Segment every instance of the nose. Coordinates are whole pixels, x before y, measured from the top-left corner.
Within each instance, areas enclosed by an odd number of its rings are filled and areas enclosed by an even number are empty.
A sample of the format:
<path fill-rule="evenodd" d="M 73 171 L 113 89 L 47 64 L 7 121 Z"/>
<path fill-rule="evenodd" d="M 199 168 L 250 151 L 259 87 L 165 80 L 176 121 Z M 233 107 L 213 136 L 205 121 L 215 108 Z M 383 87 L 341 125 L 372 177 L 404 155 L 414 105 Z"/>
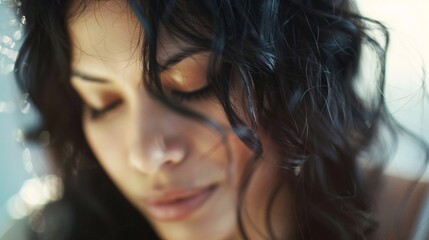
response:
<path fill-rule="evenodd" d="M 149 145 L 145 147 L 139 144 L 133 147 L 130 153 L 129 158 L 130 165 L 135 169 L 142 173 L 147 174 L 153 174 L 161 170 L 161 168 L 176 165 L 183 161 L 185 157 L 185 147 L 178 143 L 166 144 L 167 140 L 164 139 L 163 136 L 158 136 L 158 139 L 154 139 L 152 143 L 145 143 Z"/>
<path fill-rule="evenodd" d="M 180 123 L 185 119 L 177 114 L 163 106 L 154 99 L 145 98 L 145 100 L 141 100 L 135 109 L 130 125 L 130 133 L 129 163 L 133 169 L 145 174 L 154 174 L 164 168 L 172 167 L 179 164 L 185 159 L 187 152 L 187 147 L 186 140 L 181 132 L 185 124 Z"/>

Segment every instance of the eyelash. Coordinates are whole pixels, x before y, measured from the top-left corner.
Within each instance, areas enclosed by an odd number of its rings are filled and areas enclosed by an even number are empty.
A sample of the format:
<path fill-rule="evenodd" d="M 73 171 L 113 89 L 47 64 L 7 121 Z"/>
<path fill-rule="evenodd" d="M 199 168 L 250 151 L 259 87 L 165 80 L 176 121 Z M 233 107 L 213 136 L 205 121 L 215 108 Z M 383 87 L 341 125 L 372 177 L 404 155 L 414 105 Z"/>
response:
<path fill-rule="evenodd" d="M 181 101 L 189 101 L 200 100 L 206 97 L 211 94 L 212 94 L 213 90 L 213 89 L 212 85 L 208 84 L 208 85 L 202 88 L 198 89 L 194 91 L 188 92 L 184 92 L 175 90 L 171 90 L 170 94 L 171 93 L 176 98 Z"/>
<path fill-rule="evenodd" d="M 171 94 L 176 98 L 181 101 L 193 101 L 200 100 L 206 97 L 212 93 L 213 89 L 211 85 L 209 83 L 209 85 L 191 92 L 183 92 L 175 90 L 171 90 Z M 91 118 L 91 119 L 95 120 L 98 119 L 107 113 L 113 110 L 118 106 L 124 102 L 120 99 L 115 101 L 100 109 L 97 109 L 90 106 L 88 106 Z"/>
<path fill-rule="evenodd" d="M 88 106 L 90 113 L 91 118 L 95 120 L 101 117 L 108 112 L 114 109 L 121 104 L 122 104 L 123 101 L 121 100 L 117 100 L 100 109 L 98 109 Z"/>

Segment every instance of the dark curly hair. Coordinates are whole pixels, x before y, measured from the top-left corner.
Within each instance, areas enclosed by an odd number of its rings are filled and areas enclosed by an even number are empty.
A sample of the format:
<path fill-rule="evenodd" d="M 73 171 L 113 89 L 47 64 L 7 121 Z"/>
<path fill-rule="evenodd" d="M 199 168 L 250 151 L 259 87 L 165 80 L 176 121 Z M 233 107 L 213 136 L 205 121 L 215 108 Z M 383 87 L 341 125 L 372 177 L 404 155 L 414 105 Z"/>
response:
<path fill-rule="evenodd" d="M 210 52 L 208 80 L 214 87 L 215 94 L 237 136 L 255 153 L 249 163 L 242 181 L 239 201 L 243 201 L 244 192 L 254 169 L 265 152 L 256 132 L 263 131 L 272 141 L 281 158 L 273 160 L 278 167 L 276 186 L 289 185 L 293 194 L 294 211 L 291 215 L 296 223 L 297 239 L 362 239 L 366 239 L 376 226 L 371 209 L 371 197 L 372 175 L 360 167 L 359 160 L 378 140 L 379 129 L 381 125 L 394 132 L 395 124 L 387 112 L 383 94 L 386 50 L 389 38 L 386 28 L 379 22 L 360 16 L 352 0 L 196 0 L 128 0 L 129 4 L 141 23 L 144 31 L 142 62 L 145 86 L 152 95 L 176 111 L 216 129 L 216 124 L 164 97 L 159 75 L 162 67 L 157 61 L 158 31 L 163 27 L 172 38 L 190 43 L 184 53 Z M 53 138 L 49 147 L 55 168 L 64 181 L 64 194 L 63 199 L 46 207 L 44 213 L 47 224 L 45 233 L 32 233 L 35 239 L 155 239 L 156 234 L 142 216 L 128 203 L 101 168 L 90 150 L 81 128 L 82 102 L 70 85 L 71 67 L 71 41 L 67 26 L 69 19 L 81 13 L 90 1 L 83 0 L 78 3 L 67 0 L 22 0 L 21 12 L 26 18 L 26 36 L 15 66 L 17 78 L 23 91 L 28 92 L 42 119 L 40 126 L 28 133 L 28 137 L 37 137 L 40 131 L 48 130 Z M 363 97 L 358 77 L 364 47 L 371 49 L 377 59 L 378 67 L 372 82 L 377 91 Z M 271 235 L 266 237 L 275 238 L 270 221 L 271 207 L 278 191 L 273 191 L 267 206 L 266 228 Z M 239 206 L 238 221 L 243 238 L 247 239 Z M 232 95 L 243 99 L 239 110 L 231 101 Z M 237 84 L 243 86 L 244 92 L 235 91 Z M 371 35 L 375 31 L 382 34 L 380 39 Z M 244 118 L 239 117 L 238 110 L 246 113 Z M 298 168 L 300 175 L 293 174 Z"/>

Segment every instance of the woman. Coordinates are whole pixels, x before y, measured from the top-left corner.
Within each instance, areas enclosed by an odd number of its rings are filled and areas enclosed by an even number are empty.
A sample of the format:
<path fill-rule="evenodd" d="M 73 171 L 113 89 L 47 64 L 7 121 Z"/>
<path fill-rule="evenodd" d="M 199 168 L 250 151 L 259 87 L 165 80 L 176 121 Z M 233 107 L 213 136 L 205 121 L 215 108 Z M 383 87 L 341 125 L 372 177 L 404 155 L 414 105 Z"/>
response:
<path fill-rule="evenodd" d="M 29 239 L 354 239 L 368 239 L 377 227 L 371 192 L 375 179 L 371 170 L 363 170 L 359 160 L 375 158 L 369 148 L 376 144 L 379 126 L 386 126 L 394 133 L 393 123 L 386 113 L 382 91 L 363 95 L 358 88 L 357 75 L 363 47 L 370 46 L 377 55 L 380 66 L 373 86 L 382 89 L 384 80 L 385 43 L 379 43 L 368 34 L 371 29 L 377 29 L 387 38 L 387 32 L 381 24 L 359 16 L 352 1 L 285 1 L 143 1 L 131 0 L 85 1 L 22 1 L 21 12 L 26 18 L 26 37 L 16 64 L 17 76 L 23 90 L 29 93 L 42 116 L 42 125 L 28 135 L 36 137 L 40 131 L 49 131 L 52 137 L 50 147 L 54 168 L 64 181 L 64 196 L 60 201 L 50 204 L 37 215 L 35 222 L 44 225 L 43 232 L 29 232 Z"/>

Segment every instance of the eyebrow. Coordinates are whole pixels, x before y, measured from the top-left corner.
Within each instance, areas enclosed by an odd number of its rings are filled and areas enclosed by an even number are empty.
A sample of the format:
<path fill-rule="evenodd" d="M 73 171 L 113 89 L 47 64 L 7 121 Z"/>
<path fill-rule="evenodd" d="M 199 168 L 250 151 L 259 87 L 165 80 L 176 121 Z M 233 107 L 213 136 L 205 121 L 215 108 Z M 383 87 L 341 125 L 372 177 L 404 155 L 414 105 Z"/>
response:
<path fill-rule="evenodd" d="M 83 80 L 98 83 L 108 83 L 109 81 L 105 79 L 92 76 L 86 74 L 76 70 L 73 70 L 71 75 L 79 78 Z"/>
<path fill-rule="evenodd" d="M 185 51 L 180 52 L 167 59 L 163 64 L 159 64 L 161 73 L 166 71 L 183 60 L 187 58 L 197 54 L 201 52 L 203 52 L 203 50 L 199 49 L 195 49 L 191 48 L 193 49 L 188 49 Z M 88 75 L 77 70 L 73 70 L 72 72 L 72 76 L 74 76 L 86 81 L 98 83 L 109 83 L 109 81 L 103 78 Z"/>

